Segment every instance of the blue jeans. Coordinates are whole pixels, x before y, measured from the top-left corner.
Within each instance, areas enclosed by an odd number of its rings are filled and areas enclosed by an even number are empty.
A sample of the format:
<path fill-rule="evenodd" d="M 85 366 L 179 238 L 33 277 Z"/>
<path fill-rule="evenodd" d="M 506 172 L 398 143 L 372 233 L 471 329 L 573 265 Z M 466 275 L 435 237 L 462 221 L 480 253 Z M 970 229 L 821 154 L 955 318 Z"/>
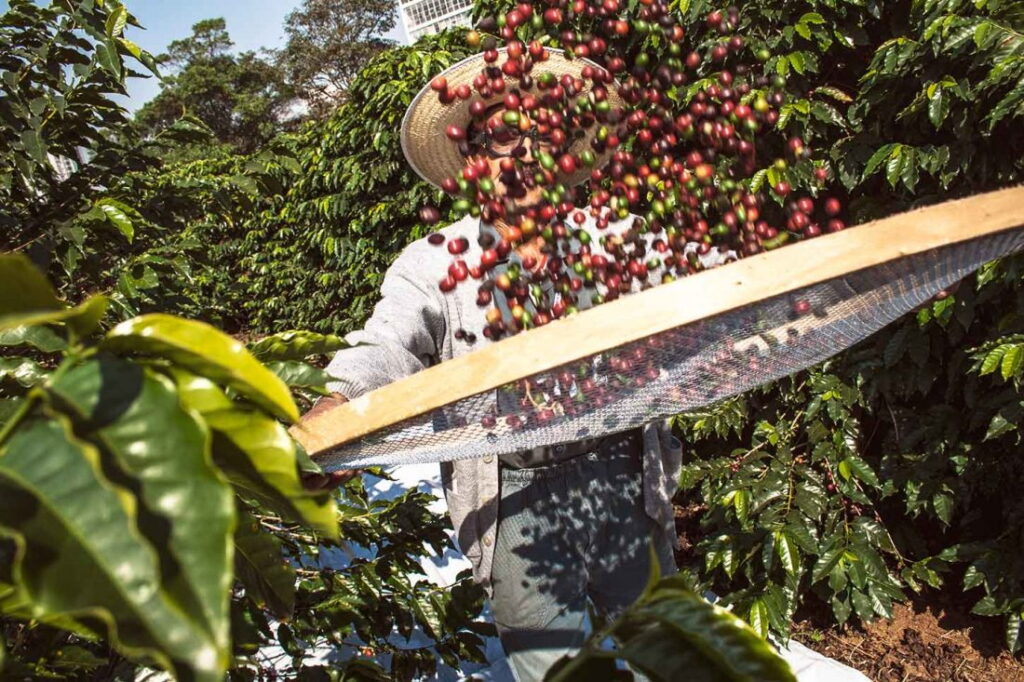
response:
<path fill-rule="evenodd" d="M 672 548 L 657 523 L 645 514 L 642 496 L 642 470 L 639 453 L 598 454 L 593 452 L 554 466 L 523 469 L 502 468 L 499 521 L 492 574 L 492 609 L 499 634 L 512 668 L 520 682 L 542 680 L 547 669 L 563 656 L 579 649 L 586 637 L 587 601 L 605 618 L 614 618 L 640 595 L 649 577 L 649 545 L 653 540 L 663 574 L 675 571 Z"/>

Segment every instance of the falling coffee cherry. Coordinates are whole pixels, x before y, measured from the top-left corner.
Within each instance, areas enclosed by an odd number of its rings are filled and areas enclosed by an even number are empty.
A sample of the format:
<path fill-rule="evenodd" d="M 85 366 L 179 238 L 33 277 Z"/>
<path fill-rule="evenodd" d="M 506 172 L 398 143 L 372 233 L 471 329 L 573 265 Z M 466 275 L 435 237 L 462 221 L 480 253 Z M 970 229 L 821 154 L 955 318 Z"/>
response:
<path fill-rule="evenodd" d="M 468 249 L 469 243 L 467 239 L 463 237 L 459 237 L 459 238 L 449 241 L 447 247 L 450 254 L 457 255 L 462 254 Z"/>
<path fill-rule="evenodd" d="M 433 206 L 427 205 L 420 208 L 419 215 L 420 219 L 424 224 L 431 225 L 436 224 L 440 219 L 441 215 L 439 209 Z"/>

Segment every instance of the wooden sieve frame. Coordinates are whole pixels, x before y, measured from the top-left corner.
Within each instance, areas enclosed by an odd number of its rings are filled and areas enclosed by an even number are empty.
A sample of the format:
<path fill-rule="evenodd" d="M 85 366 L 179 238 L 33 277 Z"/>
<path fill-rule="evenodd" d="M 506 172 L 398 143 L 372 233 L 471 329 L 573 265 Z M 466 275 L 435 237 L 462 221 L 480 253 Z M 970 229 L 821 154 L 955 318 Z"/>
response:
<path fill-rule="evenodd" d="M 897 259 L 989 235 L 1024 225 L 1024 185 L 986 193 L 917 209 L 743 259 L 606 303 L 489 345 L 431 367 L 367 393 L 291 427 L 290 432 L 311 456 L 330 451 L 345 443 L 457 401 L 578 360 L 638 340 L 760 301 Z"/>

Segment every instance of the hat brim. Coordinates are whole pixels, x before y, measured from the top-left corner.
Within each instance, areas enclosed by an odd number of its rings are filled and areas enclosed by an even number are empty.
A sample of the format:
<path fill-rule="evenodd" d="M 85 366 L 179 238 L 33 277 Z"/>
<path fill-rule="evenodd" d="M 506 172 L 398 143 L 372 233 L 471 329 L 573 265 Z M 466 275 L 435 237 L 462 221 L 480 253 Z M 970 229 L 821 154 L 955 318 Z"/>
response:
<path fill-rule="evenodd" d="M 467 100 L 457 99 L 448 104 L 442 103 L 428 83 L 415 96 L 403 117 L 400 134 L 401 147 L 408 162 L 415 172 L 430 184 L 439 187 L 445 178 L 458 176 L 466 162 L 456 144 L 446 136 L 445 131 L 452 124 L 465 128 L 472 118 L 468 108 L 473 101 L 482 99 L 476 94 Z M 588 59 L 579 58 L 567 59 L 561 49 L 545 48 L 549 56 L 547 60 L 535 64 L 533 74 L 549 72 L 559 78 L 566 74 L 580 79 L 584 66 L 602 68 Z M 472 82 L 485 66 L 483 54 L 478 53 L 459 61 L 441 73 L 450 89 L 454 89 L 463 84 L 472 86 Z M 560 180 L 571 186 L 583 183 L 590 175 L 590 169 L 583 167 L 568 175 L 560 176 Z M 598 126 L 591 126 L 582 137 L 575 140 L 569 147 L 569 152 L 577 152 L 588 146 Z M 614 88 L 608 88 L 608 98 L 613 106 L 621 106 L 621 101 Z M 519 78 L 502 75 L 510 89 L 518 87 Z M 484 101 L 488 105 L 502 100 L 505 94 L 496 94 Z M 597 166 L 603 165 L 610 151 L 597 157 Z M 584 94 L 589 91 L 592 83 L 585 81 Z"/>

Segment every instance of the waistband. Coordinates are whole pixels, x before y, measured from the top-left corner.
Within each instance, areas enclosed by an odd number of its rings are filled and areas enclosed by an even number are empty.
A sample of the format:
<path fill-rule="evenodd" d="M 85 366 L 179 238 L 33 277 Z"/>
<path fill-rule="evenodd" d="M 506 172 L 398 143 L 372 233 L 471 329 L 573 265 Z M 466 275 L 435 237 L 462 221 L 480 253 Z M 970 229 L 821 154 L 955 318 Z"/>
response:
<path fill-rule="evenodd" d="M 607 474 L 614 475 L 640 473 L 642 469 L 642 448 L 631 452 L 623 452 L 612 454 L 603 454 L 598 451 L 586 453 L 565 461 L 550 465 L 519 469 L 500 466 L 500 476 L 502 481 L 515 482 L 526 482 L 542 479 L 564 477 L 588 469 L 607 468 Z"/>

